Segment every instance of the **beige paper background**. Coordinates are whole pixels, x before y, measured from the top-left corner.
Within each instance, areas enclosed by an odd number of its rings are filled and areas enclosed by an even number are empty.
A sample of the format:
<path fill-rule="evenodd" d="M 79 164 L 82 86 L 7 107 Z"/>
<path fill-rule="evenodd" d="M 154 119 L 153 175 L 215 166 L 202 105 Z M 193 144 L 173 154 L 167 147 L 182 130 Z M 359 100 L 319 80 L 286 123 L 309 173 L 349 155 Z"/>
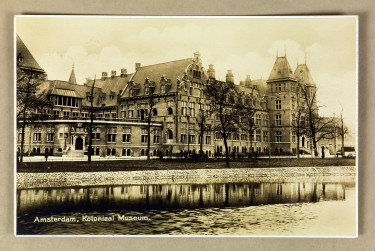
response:
<path fill-rule="evenodd" d="M 218 2 L 214 0 L 197 1 L 178 1 L 169 0 L 165 1 L 149 0 L 116 1 L 94 0 L 90 1 L 76 0 L 45 1 L 41 0 L 30 1 L 26 0 L 13 1 L 9 0 L 1 0 L 1 21 L 0 60 L 1 64 L 0 85 L 0 108 L 1 127 L 0 134 L 0 158 L 1 162 L 0 185 L 0 250 L 144 250 L 242 250 L 247 249 L 270 250 L 375 250 L 375 171 L 372 164 L 374 148 L 372 125 L 375 121 L 372 110 L 375 104 L 373 95 L 375 88 L 374 54 L 375 26 L 375 2 L 370 0 L 366 1 L 335 0 L 331 1 L 318 0 L 314 1 L 290 1 L 285 0 L 277 1 L 251 1 L 227 0 Z M 13 18 L 14 14 L 78 14 L 155 15 L 337 15 L 345 14 L 359 15 L 359 151 L 359 239 L 274 238 L 261 238 L 169 237 L 103 238 L 99 237 L 93 238 L 58 238 L 14 237 L 14 183 L 13 154 L 14 145 L 13 140 L 14 114 L 13 53 Z"/>

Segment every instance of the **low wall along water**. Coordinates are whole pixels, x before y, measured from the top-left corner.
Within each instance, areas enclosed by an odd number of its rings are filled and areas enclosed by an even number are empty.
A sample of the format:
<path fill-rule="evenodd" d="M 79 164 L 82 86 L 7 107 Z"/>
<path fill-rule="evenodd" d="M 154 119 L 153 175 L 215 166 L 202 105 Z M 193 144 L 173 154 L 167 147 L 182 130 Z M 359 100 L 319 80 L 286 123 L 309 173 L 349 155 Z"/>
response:
<path fill-rule="evenodd" d="M 186 170 L 123 171 L 113 172 L 66 172 L 44 173 L 16 173 L 17 189 L 52 187 L 94 186 L 109 185 L 164 184 L 173 184 L 194 183 L 198 184 L 209 183 L 248 182 L 270 182 L 274 181 L 281 182 L 312 181 L 312 180 L 324 182 L 326 180 L 332 182 L 355 182 L 356 166 L 332 166 L 328 167 L 298 167 L 276 168 L 248 168 L 226 169 L 208 169 Z"/>

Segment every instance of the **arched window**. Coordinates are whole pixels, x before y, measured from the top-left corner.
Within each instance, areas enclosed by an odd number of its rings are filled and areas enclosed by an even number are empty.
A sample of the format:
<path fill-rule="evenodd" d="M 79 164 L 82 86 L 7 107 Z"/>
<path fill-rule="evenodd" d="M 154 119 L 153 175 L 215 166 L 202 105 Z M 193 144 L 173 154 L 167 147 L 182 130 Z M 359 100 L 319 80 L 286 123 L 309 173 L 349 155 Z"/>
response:
<path fill-rule="evenodd" d="M 169 107 L 168 108 L 168 115 L 173 115 L 173 108 Z"/>
<path fill-rule="evenodd" d="M 168 130 L 167 131 L 167 136 L 169 140 L 173 139 L 173 133 L 170 129 Z"/>
<path fill-rule="evenodd" d="M 126 150 L 124 149 L 122 149 L 122 156 L 125 156 L 126 154 Z"/>
<path fill-rule="evenodd" d="M 143 148 L 141 151 L 141 156 L 144 156 L 145 152 Z"/>
<path fill-rule="evenodd" d="M 131 150 L 129 149 L 127 149 L 127 156 L 131 156 Z"/>
<path fill-rule="evenodd" d="M 111 151 L 112 150 L 108 148 L 107 151 L 107 155 L 110 155 Z"/>
<path fill-rule="evenodd" d="M 112 156 L 115 156 L 116 154 L 116 149 L 112 149 Z"/>
<path fill-rule="evenodd" d="M 153 116 L 157 116 L 158 114 L 157 109 L 155 108 L 151 111 L 153 111 L 153 114 L 152 112 Z"/>

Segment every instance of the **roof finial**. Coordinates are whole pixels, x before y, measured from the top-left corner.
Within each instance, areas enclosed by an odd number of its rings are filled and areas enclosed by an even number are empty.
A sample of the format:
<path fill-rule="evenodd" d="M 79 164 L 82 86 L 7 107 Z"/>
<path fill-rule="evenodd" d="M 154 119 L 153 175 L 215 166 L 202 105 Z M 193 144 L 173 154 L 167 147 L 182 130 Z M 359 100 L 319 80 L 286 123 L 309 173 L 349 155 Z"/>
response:
<path fill-rule="evenodd" d="M 286 58 L 286 42 L 284 42 L 284 51 L 285 49 L 284 55 Z"/>
<path fill-rule="evenodd" d="M 74 70 L 74 62 L 72 65 L 72 69 Z"/>

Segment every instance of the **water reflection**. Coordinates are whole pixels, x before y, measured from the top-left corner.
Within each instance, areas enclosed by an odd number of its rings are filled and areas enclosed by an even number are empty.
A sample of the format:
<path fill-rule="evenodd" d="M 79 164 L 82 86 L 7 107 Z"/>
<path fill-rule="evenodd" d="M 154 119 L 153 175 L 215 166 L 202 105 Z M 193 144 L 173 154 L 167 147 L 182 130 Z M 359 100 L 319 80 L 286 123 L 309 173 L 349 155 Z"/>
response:
<path fill-rule="evenodd" d="M 80 211 L 85 212 L 97 211 L 104 212 L 110 210 L 129 210 L 138 211 L 176 209 L 216 208 L 231 207 L 254 206 L 258 205 L 329 201 L 345 200 L 345 187 L 354 187 L 354 184 L 331 183 L 228 183 L 224 184 L 177 184 L 155 185 L 135 185 L 75 188 L 66 188 L 26 189 L 17 191 L 17 211 L 20 218 L 24 213 L 39 212 L 47 212 L 51 213 Z"/>

